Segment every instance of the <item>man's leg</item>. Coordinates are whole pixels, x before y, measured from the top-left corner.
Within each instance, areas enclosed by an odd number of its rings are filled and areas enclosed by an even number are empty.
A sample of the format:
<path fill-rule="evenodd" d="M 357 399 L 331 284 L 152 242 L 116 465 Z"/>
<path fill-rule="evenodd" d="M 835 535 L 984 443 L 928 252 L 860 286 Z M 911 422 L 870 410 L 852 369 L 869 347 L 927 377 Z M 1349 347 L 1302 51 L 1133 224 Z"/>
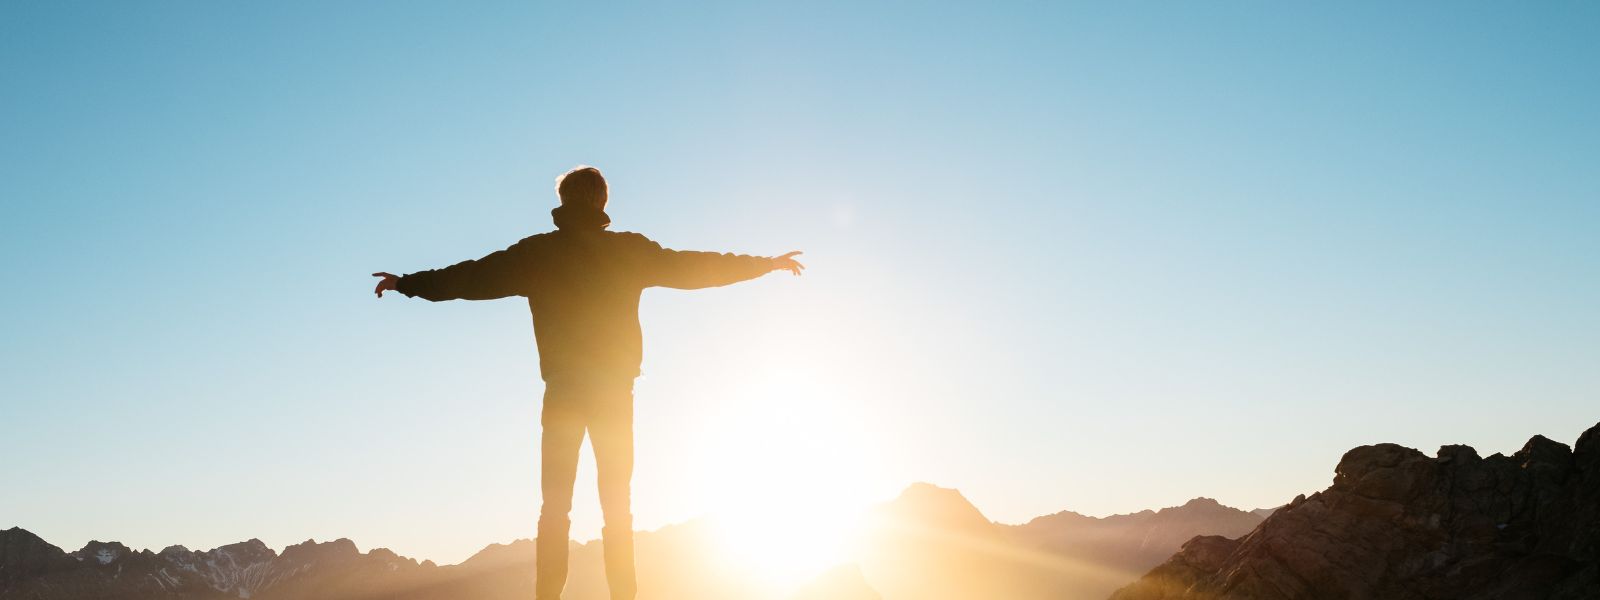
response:
<path fill-rule="evenodd" d="M 539 519 L 536 546 L 536 600 L 559 600 L 568 576 L 568 543 L 570 528 L 569 516 L 578 461 L 585 429 L 583 419 L 577 408 L 587 398 L 575 397 L 572 391 L 555 384 L 547 384 L 541 418 L 542 429 L 541 450 L 541 484 L 543 500 Z"/>
<path fill-rule="evenodd" d="M 637 588 L 634 563 L 632 518 L 630 510 L 630 492 L 634 458 L 632 380 L 608 384 L 594 393 L 590 423 L 590 438 L 596 457 L 599 494 L 605 525 L 602 530 L 603 547 L 607 578 L 612 600 L 634 600 Z"/>

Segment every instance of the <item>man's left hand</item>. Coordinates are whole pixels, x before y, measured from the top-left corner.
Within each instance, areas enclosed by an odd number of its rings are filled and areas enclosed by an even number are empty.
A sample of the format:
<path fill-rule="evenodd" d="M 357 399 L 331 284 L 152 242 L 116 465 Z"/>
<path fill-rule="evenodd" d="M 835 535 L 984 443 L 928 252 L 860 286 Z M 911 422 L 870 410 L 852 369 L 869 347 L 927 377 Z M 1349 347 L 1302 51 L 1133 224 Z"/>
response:
<path fill-rule="evenodd" d="M 789 270 L 793 275 L 800 276 L 806 267 L 792 257 L 802 254 L 802 251 L 792 251 L 781 256 L 771 258 L 773 265 L 771 270 Z"/>

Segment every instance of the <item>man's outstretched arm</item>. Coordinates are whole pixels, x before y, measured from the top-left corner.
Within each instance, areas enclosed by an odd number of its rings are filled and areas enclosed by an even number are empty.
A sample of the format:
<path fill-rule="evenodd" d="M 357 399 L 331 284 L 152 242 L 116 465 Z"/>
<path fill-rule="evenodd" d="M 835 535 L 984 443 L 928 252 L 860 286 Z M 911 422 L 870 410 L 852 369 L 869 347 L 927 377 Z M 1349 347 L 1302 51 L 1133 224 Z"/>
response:
<path fill-rule="evenodd" d="M 650 285 L 662 286 L 680 289 L 696 289 L 721 286 L 752 279 L 776 270 L 787 270 L 796 275 L 800 275 L 806 267 L 793 258 L 802 252 L 793 251 L 778 257 L 763 257 L 723 253 L 674 250 L 663 248 L 655 242 L 646 240 L 648 257 Z"/>
<path fill-rule="evenodd" d="M 520 243 L 475 260 L 468 260 L 440 269 L 428 270 L 401 276 L 381 272 L 372 274 L 380 278 L 375 291 L 379 298 L 386 291 L 397 291 L 410 297 L 420 297 L 430 301 L 439 301 L 459 299 L 472 300 L 486 300 L 526 294 L 533 280 L 527 248 Z"/>

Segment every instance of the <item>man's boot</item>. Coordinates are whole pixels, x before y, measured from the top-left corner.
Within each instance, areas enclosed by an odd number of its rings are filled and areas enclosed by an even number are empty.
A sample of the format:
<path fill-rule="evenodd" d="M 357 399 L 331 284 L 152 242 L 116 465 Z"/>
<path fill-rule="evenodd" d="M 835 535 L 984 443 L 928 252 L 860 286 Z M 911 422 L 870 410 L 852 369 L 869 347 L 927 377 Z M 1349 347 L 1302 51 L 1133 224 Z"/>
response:
<path fill-rule="evenodd" d="M 568 542 L 570 526 L 570 519 L 543 518 L 539 520 L 536 544 L 536 600 L 560 600 L 568 573 Z"/>
<path fill-rule="evenodd" d="M 635 570 L 633 534 L 631 527 L 602 527 L 602 537 L 606 575 L 612 600 L 635 600 L 637 587 Z"/>

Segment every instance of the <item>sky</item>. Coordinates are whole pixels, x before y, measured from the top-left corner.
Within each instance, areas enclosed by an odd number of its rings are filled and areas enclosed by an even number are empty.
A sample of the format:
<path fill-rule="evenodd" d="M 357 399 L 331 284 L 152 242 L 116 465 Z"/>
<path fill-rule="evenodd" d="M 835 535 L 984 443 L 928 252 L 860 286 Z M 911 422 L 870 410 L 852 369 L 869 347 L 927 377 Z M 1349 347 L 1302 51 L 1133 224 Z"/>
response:
<path fill-rule="evenodd" d="M 1600 416 L 1600 40 L 1600 4 L 1574 2 L 1293 5 L 1282 3 L 738 3 L 708 4 L 7 2 L 0 7 L 0 529 L 18 525 L 72 551 L 90 539 L 205 548 L 257 537 L 272 546 L 345 537 L 421 559 L 456 563 L 489 543 L 532 537 L 537 515 L 539 376 L 527 305 L 519 300 L 438 303 L 372 294 L 372 271 L 412 272 L 474 258 L 550 228 L 553 177 L 578 164 L 598 165 L 611 181 L 613 229 L 643 232 L 667 247 L 774 255 L 801 249 L 809 270 L 706 291 L 646 290 L 642 308 L 646 359 L 637 387 L 636 525 L 643 530 L 730 510 L 777 518 L 886 500 L 917 480 L 959 489 L 991 519 L 1012 524 L 1065 509 L 1098 516 L 1175 505 L 1201 495 L 1249 510 L 1325 488 L 1343 451 L 1388 441 L 1431 451 L 1452 442 L 1510 454 L 1536 433 L 1570 444 Z M 592 460 L 580 470 L 574 537 L 598 536 Z"/>

